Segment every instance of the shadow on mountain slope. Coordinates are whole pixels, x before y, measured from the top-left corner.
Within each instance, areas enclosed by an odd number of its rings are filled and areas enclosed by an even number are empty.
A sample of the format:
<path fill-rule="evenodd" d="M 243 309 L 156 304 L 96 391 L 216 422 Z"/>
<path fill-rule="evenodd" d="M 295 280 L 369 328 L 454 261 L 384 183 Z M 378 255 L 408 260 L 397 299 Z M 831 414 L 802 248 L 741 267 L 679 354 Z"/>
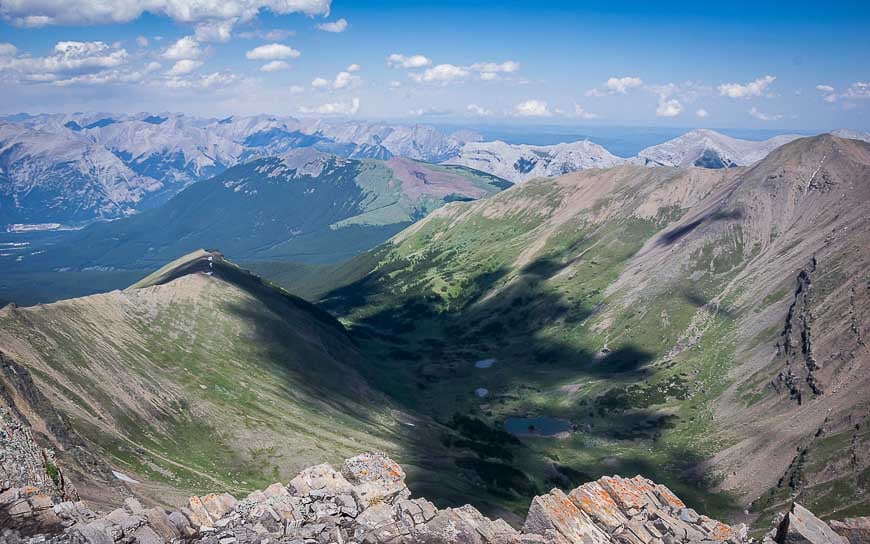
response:
<path fill-rule="evenodd" d="M 321 306 L 338 316 L 353 316 L 350 330 L 365 358 L 359 370 L 389 397 L 410 409 L 427 414 L 453 430 L 447 436 L 448 456 L 468 477 L 469 485 L 479 493 L 472 501 L 491 514 L 505 507 L 522 513 L 533 495 L 555 486 L 566 488 L 606 474 L 643 475 L 665 482 L 696 506 L 707 508 L 712 497 L 704 490 L 708 484 L 687 471 L 702 460 L 689 450 L 654 448 L 662 431 L 674 425 L 678 417 L 651 408 L 655 401 L 642 398 L 630 386 L 643 383 L 655 372 L 647 366 L 657 355 L 642 346 L 626 344 L 609 349 L 592 350 L 567 335 L 596 311 L 582 302 L 568 300 L 545 284 L 572 263 L 550 256 L 532 261 L 515 274 L 507 267 L 479 271 L 472 281 L 446 278 L 448 294 L 428 289 L 425 269 L 435 264 L 424 259 L 392 263 L 323 297 Z M 501 430 L 503 420 L 514 415 L 570 419 L 575 430 L 566 441 L 542 437 L 519 440 Z M 591 401 L 553 403 L 545 399 L 574 385 L 606 391 L 613 385 L 621 394 L 600 394 Z M 446 494 L 438 481 L 412 482 L 413 489 L 451 505 L 470 498 Z M 490 431 L 469 433 L 460 423 L 464 417 L 480 421 Z M 600 443 L 623 444 L 610 453 Z M 396 290 L 398 274 L 410 281 Z M 417 450 L 415 457 L 426 457 L 430 453 Z"/>
<path fill-rule="evenodd" d="M 673 244 L 696 229 L 703 224 L 718 221 L 740 220 L 745 214 L 740 210 L 727 211 L 717 210 L 712 212 L 706 213 L 692 221 L 674 228 L 662 234 L 657 242 L 657 245 L 665 246 Z"/>

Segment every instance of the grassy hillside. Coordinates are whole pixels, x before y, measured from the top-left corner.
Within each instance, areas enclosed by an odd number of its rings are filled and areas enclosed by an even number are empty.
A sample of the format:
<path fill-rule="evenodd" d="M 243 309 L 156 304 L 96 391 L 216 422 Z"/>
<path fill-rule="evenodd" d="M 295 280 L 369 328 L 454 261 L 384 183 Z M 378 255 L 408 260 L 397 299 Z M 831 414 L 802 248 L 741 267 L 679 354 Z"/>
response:
<path fill-rule="evenodd" d="M 100 292 L 128 284 L 131 277 L 156 268 L 181 255 L 201 247 L 218 247 L 235 260 L 279 261 L 309 264 L 339 262 L 372 248 L 444 204 L 482 198 L 512 185 L 507 181 L 463 167 L 432 165 L 398 157 L 385 161 L 370 159 L 345 159 L 303 148 L 278 157 L 259 158 L 232 168 L 214 178 L 191 185 L 162 206 L 116 221 L 91 225 L 81 231 L 46 233 L 5 234 L 0 241 L 0 299 L 26 304 Z"/>
<path fill-rule="evenodd" d="M 330 276 L 350 282 L 321 296 L 321 304 L 348 325 L 370 362 L 364 373 L 396 401 L 456 426 L 456 414 L 476 417 L 496 428 L 515 416 L 540 416 L 570 421 L 575 431 L 558 438 L 533 435 L 522 440 L 540 459 L 573 475 L 642 474 L 665 483 L 705 511 L 735 516 L 768 489 L 775 495 L 752 506 L 762 516 L 786 496 L 797 496 L 824 514 L 866 512 L 866 435 L 861 433 L 868 411 L 862 390 L 870 357 L 860 335 L 866 333 L 868 316 L 856 317 L 849 332 L 840 325 L 844 314 L 863 306 L 868 255 L 860 241 L 870 227 L 870 154 L 865 144 L 825 136 L 793 142 L 754 167 L 723 170 L 622 167 L 533 181 L 478 202 L 448 205 L 355 262 L 365 273 L 349 274 L 353 264 L 330 270 Z M 820 372 L 784 347 L 796 333 L 789 312 L 799 274 L 817 256 L 825 261 L 824 272 L 812 272 L 818 288 L 809 303 Z M 851 443 L 857 463 L 826 471 L 820 468 L 843 454 L 813 438 L 818 433 Z M 480 451 L 477 462 L 461 466 L 484 483 L 501 461 L 493 451 Z M 544 478 L 532 463 L 511 465 L 538 483 Z M 325 292 L 312 275 L 302 275 L 304 289 L 313 294 Z M 795 457 L 804 447 L 813 452 L 814 466 Z M 797 463 L 801 475 L 791 486 L 787 476 Z M 798 382 L 802 401 L 784 386 Z M 822 393 L 807 392 L 813 379 L 821 385 Z"/>

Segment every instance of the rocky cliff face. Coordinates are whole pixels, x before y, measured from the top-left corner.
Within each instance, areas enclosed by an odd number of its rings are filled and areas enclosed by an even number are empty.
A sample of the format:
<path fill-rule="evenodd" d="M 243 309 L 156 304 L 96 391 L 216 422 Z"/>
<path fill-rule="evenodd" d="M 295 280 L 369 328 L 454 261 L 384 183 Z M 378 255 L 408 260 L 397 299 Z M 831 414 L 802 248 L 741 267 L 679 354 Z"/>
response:
<path fill-rule="evenodd" d="M 42 525 L 28 527 L 28 532 L 7 529 L 0 533 L 0 542 L 36 542 L 88 544 L 190 542 L 209 544 L 228 544 L 284 542 L 297 544 L 358 543 L 554 544 L 753 543 L 744 525 L 732 527 L 702 515 L 689 508 L 666 487 L 639 476 L 633 478 L 607 477 L 579 486 L 567 494 L 557 489 L 534 499 L 523 527 L 517 530 L 501 519 L 491 520 L 471 506 L 440 509 L 424 498 L 411 498 L 403 468 L 382 453 L 365 453 L 346 460 L 339 471 L 326 464 L 306 468 L 287 484 L 275 483 L 240 500 L 226 493 L 191 497 L 186 508 L 169 512 L 159 508 L 145 508 L 136 499 L 127 499 L 122 506 L 100 517 L 79 502 L 53 502 L 44 495 L 37 499 L 31 490 L 13 488 L 0 493 L 0 507 L 13 502 L 23 511 L 38 500 L 43 507 Z M 836 523 L 844 537 L 797 504 L 763 540 L 767 543 L 833 543 L 864 542 L 868 525 L 866 517 Z"/>

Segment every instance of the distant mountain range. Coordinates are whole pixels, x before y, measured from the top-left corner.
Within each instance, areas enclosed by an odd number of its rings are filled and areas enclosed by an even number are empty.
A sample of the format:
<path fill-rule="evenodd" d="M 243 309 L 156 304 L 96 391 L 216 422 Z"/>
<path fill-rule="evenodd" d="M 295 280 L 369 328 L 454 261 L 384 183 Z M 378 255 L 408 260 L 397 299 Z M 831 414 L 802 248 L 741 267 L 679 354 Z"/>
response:
<path fill-rule="evenodd" d="M 473 200 L 490 195 L 513 185 L 505 180 L 460 166 L 436 165 L 399 157 L 386 160 L 341 158 L 309 147 L 291 150 L 278 156 L 253 159 L 233 167 L 211 179 L 192 184 L 161 206 L 117 221 L 95 223 L 79 231 L 67 234 L 64 242 L 27 258 L 27 264 L 49 268 L 88 267 L 136 269 L 150 267 L 197 248 L 220 245 L 222 250 L 238 258 L 311 262 L 330 262 L 347 258 L 373 247 L 448 202 Z"/>
<path fill-rule="evenodd" d="M 356 121 L 341 122 L 269 116 L 232 117 L 212 119 L 165 113 L 125 115 L 91 113 L 87 114 L 63 114 L 19 115 L 0 120 L 0 229 L 20 224 L 80 226 L 96 220 L 118 219 L 160 205 L 192 183 L 213 177 L 232 167 L 255 159 L 279 155 L 297 148 L 310 148 L 344 158 L 387 160 L 394 157 L 469 167 L 517 183 L 539 177 L 552 177 L 588 168 L 604 168 L 626 163 L 654 166 L 692 166 L 718 168 L 751 164 L 766 156 L 771 150 L 799 136 L 786 134 L 763 141 L 739 140 L 708 130 L 694 130 L 667 142 L 644 149 L 634 158 L 621 158 L 589 140 L 545 146 L 537 146 L 480 141 L 480 135 L 465 130 L 448 134 L 426 125 L 407 126 Z M 840 136 L 866 139 L 868 134 L 846 131 Z"/>

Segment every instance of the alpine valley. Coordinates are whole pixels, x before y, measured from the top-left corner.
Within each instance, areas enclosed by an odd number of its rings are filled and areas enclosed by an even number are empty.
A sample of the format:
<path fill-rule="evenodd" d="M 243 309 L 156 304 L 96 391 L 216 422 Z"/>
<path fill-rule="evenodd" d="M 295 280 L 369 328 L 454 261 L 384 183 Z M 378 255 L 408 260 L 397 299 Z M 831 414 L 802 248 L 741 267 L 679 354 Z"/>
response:
<path fill-rule="evenodd" d="M 66 537 L 95 541 L 138 515 L 145 521 L 130 527 L 210 542 L 216 527 L 237 540 L 251 534 L 326 543 L 355 536 L 367 542 L 576 542 L 595 534 L 594 542 L 711 541 L 747 542 L 772 527 L 769 542 L 834 542 L 870 514 L 870 399 L 870 250 L 870 144 L 853 132 L 746 142 L 701 129 L 621 159 L 590 141 L 542 147 L 480 141 L 423 127 L 250 118 L 207 120 L 144 114 L 137 116 L 35 116 L 3 124 L 4 221 L 11 225 L 0 262 L 6 307 L 0 310 L 4 426 L 27 429 L 37 446 L 8 438 L 7 452 L 41 450 L 50 478 L 7 469 L 9 481 L 42 481 L 49 494 L 110 510 L 131 495 L 138 498 L 104 520 L 73 506 L 53 506 Z M 816 531 L 829 540 L 787 540 L 794 531 Z M 282 523 L 280 531 L 266 522 L 267 504 Z M 36 513 L 35 500 L 18 486 L 15 493 Z M 636 540 L 622 539 L 616 527 L 631 527 Z M 160 507 L 146 516 L 138 501 Z M 175 515 L 172 531 L 160 524 Z"/>

